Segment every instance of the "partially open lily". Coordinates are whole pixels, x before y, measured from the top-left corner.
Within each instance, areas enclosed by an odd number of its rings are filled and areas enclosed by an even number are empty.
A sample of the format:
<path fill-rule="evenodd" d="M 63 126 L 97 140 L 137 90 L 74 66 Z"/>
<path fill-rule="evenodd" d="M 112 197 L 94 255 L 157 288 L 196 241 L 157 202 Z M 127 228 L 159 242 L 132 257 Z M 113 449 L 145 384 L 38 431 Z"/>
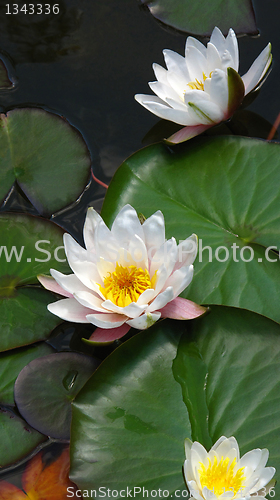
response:
<path fill-rule="evenodd" d="M 255 449 L 248 452 L 240 458 L 239 447 L 237 442 L 234 437 L 227 438 L 222 435 L 208 453 L 200 443 L 196 442 L 192 443 L 188 438 L 185 442 L 186 460 L 184 464 L 184 474 L 191 498 L 198 500 L 214 500 L 231 499 L 248 500 L 251 498 L 256 498 L 260 500 L 265 500 L 266 495 L 275 496 L 275 492 L 271 480 L 275 473 L 275 467 L 266 467 L 269 454 L 267 449 Z"/>
<path fill-rule="evenodd" d="M 91 323 L 98 327 L 89 340 L 99 342 L 108 342 L 124 336 L 131 327 L 146 329 L 160 318 L 191 319 L 200 316 L 207 309 L 178 296 L 191 282 L 193 275 L 193 264 L 197 251 L 197 236 L 193 235 L 177 245 L 174 238 L 165 241 L 165 227 L 163 215 L 159 210 L 141 224 L 136 212 L 130 205 L 126 205 L 117 216 L 110 231 L 96 210 L 89 208 L 84 227 L 84 240 L 86 248 L 82 248 L 69 234 L 64 234 L 64 245 L 69 264 L 74 274 L 65 275 L 55 270 L 50 270 L 52 277 L 40 276 L 38 278 L 45 288 L 68 298 L 48 305 L 49 311 L 65 320 L 81 323 Z"/>
<path fill-rule="evenodd" d="M 155 63 L 153 67 L 157 81 L 148 84 L 156 96 L 138 94 L 134 97 L 142 106 L 161 118 L 186 126 L 166 140 L 170 143 L 180 143 L 198 135 L 214 125 L 230 118 L 242 102 L 245 95 L 258 88 L 264 80 L 272 61 L 270 42 L 254 62 L 246 74 L 241 78 L 238 73 L 239 61 L 238 41 L 234 32 L 231 28 L 226 38 L 216 26 L 206 47 L 193 37 L 188 37 L 186 42 L 185 57 L 170 50 L 163 50 L 167 70 Z"/>

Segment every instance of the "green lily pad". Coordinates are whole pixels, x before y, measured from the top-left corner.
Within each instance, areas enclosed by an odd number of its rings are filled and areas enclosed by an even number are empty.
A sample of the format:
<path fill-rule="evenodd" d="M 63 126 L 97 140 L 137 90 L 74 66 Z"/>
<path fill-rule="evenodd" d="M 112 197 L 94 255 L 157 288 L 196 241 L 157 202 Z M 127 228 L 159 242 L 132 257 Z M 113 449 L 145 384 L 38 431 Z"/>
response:
<path fill-rule="evenodd" d="M 78 131 L 71 126 L 65 119 L 40 109 L 15 109 L 1 116 L 0 125 L 0 199 L 4 199 L 15 181 L 35 207 L 39 213 L 48 216 L 75 201 L 84 189 L 89 178 L 91 161 L 87 147 Z"/>
<path fill-rule="evenodd" d="M 44 356 L 53 352 L 53 349 L 45 343 L 41 343 L 27 348 L 23 348 L 17 349 L 11 352 L 0 354 L 0 405 L 8 405 L 12 406 L 15 405 L 14 398 L 14 383 L 20 371 L 32 360 Z"/>
<path fill-rule="evenodd" d="M 14 391 L 14 395 L 17 406 L 21 414 L 30 425 L 42 433 L 50 436 L 54 438 L 65 439 L 69 439 L 70 434 L 71 416 L 71 403 L 86 382 L 96 369 L 99 363 L 96 359 L 85 355 L 71 352 L 62 352 L 48 355 L 32 361 L 22 369 L 16 381 Z"/>
<path fill-rule="evenodd" d="M 173 492 L 177 489 L 185 489 L 181 470 L 184 459 L 184 439 L 192 435 L 186 407 L 183 402 L 180 387 L 172 375 L 172 363 L 176 355 L 178 343 L 181 335 L 180 326 L 184 329 L 185 323 L 166 321 L 132 338 L 114 351 L 102 364 L 80 393 L 73 404 L 73 413 L 71 443 L 73 469 L 70 477 L 80 488 L 85 489 L 104 487 L 119 490 L 142 486 L 150 490 L 159 488 Z"/>
<path fill-rule="evenodd" d="M 184 322 L 166 321 L 159 323 L 147 331 L 140 333 L 120 346 L 105 360 L 79 394 L 73 404 L 73 413 L 71 443 L 72 460 L 71 479 L 83 490 L 104 488 L 96 498 L 110 498 L 104 493 L 107 489 L 119 491 L 114 498 L 121 498 L 123 488 L 143 487 L 148 490 L 168 490 L 173 497 L 176 490 L 184 489 L 182 466 L 185 458 L 183 448 L 185 438 L 200 439 L 208 449 L 221 436 L 235 436 L 239 443 L 242 455 L 254 448 L 268 448 L 270 453 L 269 464 L 280 470 L 279 434 L 280 430 L 280 326 L 265 317 L 243 310 L 214 305 L 209 315 L 192 321 Z"/>
<path fill-rule="evenodd" d="M 215 0 L 210 1 L 204 0 L 197 2 L 189 0 L 141 0 L 148 7 L 153 16 L 164 23 L 177 29 L 188 33 L 203 36 L 210 36 L 215 26 L 218 26 L 225 35 L 228 31 L 232 27 L 237 34 L 257 34 L 258 32 L 256 25 L 255 16 L 251 0 Z"/>
<path fill-rule="evenodd" d="M 230 137 L 214 137 L 193 139 L 189 144 L 171 149 L 161 144 L 150 146 L 141 150 L 126 160 L 116 173 L 107 192 L 102 212 L 105 221 L 110 225 L 123 205 L 129 203 L 146 217 L 160 209 L 165 216 L 166 236 L 182 240 L 195 232 L 199 238 L 199 254 L 194 263 L 195 274 L 191 284 L 182 295 L 200 304 L 218 304 L 242 307 L 262 314 L 280 322 L 279 296 L 280 292 L 280 262 L 277 254 L 267 250 L 272 246 L 276 252 L 280 250 L 280 145 L 254 139 Z"/>
<path fill-rule="evenodd" d="M 46 437 L 41 434 L 28 425 L 27 423 L 11 410 L 0 407 L 0 439 L 1 443 L 0 452 L 0 467 L 6 467 L 22 459 L 31 453 L 33 449 L 37 447 L 41 443 L 46 440 Z"/>
<path fill-rule="evenodd" d="M 61 262 L 65 257 L 62 238 L 63 232 L 55 223 L 35 217 L 21 214 L 9 214 L 1 213 L 0 218 L 0 232 L 1 236 L 0 253 L 0 329 L 1 333 L 0 340 L 0 350 L 6 350 L 35 342 L 47 338 L 53 328 L 62 321 L 47 311 L 47 305 L 52 301 L 53 295 L 39 287 L 29 286 L 34 284 L 38 284 L 37 274 L 48 274 L 51 267 L 66 273 L 70 271 L 67 262 Z"/>

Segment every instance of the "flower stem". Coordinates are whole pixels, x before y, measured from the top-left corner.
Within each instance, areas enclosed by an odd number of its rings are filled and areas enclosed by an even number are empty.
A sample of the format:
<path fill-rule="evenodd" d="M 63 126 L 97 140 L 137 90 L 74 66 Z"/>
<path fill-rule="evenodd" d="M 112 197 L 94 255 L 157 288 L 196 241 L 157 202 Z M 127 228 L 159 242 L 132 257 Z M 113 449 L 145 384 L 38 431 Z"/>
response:
<path fill-rule="evenodd" d="M 91 170 L 91 172 L 93 180 L 99 184 L 107 189 L 108 189 L 109 186 L 100 180 L 96 177 L 95 176 Z"/>
<path fill-rule="evenodd" d="M 278 127 L 280 124 L 280 113 L 279 113 L 273 125 L 267 138 L 267 140 L 272 140 L 276 132 Z"/>

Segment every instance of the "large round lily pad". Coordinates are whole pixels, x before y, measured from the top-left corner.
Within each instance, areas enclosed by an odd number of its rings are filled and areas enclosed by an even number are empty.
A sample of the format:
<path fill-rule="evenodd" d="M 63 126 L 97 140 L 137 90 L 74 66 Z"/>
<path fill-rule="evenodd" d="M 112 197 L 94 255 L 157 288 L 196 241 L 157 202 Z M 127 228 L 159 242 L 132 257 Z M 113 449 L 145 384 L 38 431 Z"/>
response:
<path fill-rule="evenodd" d="M 0 200 L 5 197 L 15 181 L 40 213 L 48 216 L 76 200 L 83 190 L 89 178 L 91 159 L 85 143 L 79 132 L 75 129 L 63 118 L 40 109 L 32 109 L 24 108 L 11 110 L 5 115 L 1 115 L 0 126 Z"/>
<path fill-rule="evenodd" d="M 278 252 L 280 248 L 280 145 L 255 139 L 231 137 L 213 137 L 194 140 L 182 147 L 169 148 L 160 144 L 150 146 L 138 152 L 125 161 L 116 173 L 107 192 L 102 212 L 106 222 L 111 224 L 119 210 L 128 202 L 147 217 L 160 209 L 165 216 L 166 236 L 182 240 L 194 232 L 199 236 L 199 253 L 194 264 L 195 274 L 192 282 L 183 295 L 197 303 L 229 305 L 249 309 L 280 322 L 279 298 L 280 294 L 280 263 L 278 253 L 269 251 L 269 246 Z"/>
<path fill-rule="evenodd" d="M 22 369 L 15 383 L 14 395 L 17 406 L 20 412 L 30 425 L 41 432 L 54 438 L 69 439 L 71 419 L 71 403 L 80 390 L 98 366 L 99 362 L 94 358 L 81 354 L 70 352 L 63 352 L 48 355 L 32 361 Z"/>
<path fill-rule="evenodd" d="M 109 498 L 108 489 L 119 491 L 115 498 L 121 498 L 123 489 L 137 487 L 153 490 L 167 490 L 174 497 L 174 491 L 184 488 L 182 469 L 184 458 L 184 438 L 199 440 L 207 449 L 222 435 L 229 437 L 233 435 L 238 439 L 242 455 L 253 448 L 268 448 L 270 453 L 269 464 L 280 470 L 279 434 L 280 430 L 280 326 L 268 319 L 250 312 L 233 308 L 214 306 L 209 315 L 192 321 L 184 322 L 166 321 L 159 323 L 147 331 L 140 333 L 119 347 L 105 360 L 79 394 L 73 404 L 73 414 L 71 444 L 72 460 L 71 478 L 82 490 L 101 489 L 98 498 Z"/>
<path fill-rule="evenodd" d="M 230 28 L 233 28 L 237 34 L 258 34 L 253 7 L 251 0 L 210 0 L 200 0 L 199 2 L 190 0 L 142 0 L 142 3 L 148 6 L 154 17 L 167 24 L 182 31 L 193 34 L 203 36 L 209 36 L 216 25 L 226 34 Z"/>
<path fill-rule="evenodd" d="M 62 237 L 63 233 L 62 229 L 52 222 L 36 217 L 20 214 L 12 214 L 0 213 L 0 231 L 1 235 L 0 256 L 0 350 L 6 350 L 45 339 L 51 331 L 61 320 L 47 311 L 47 305 L 51 302 L 53 297 L 50 293 L 38 286 L 32 286 L 38 284 L 37 274 L 48 274 L 51 266 L 66 273 L 70 271 L 68 264 L 61 260 L 66 260 Z"/>

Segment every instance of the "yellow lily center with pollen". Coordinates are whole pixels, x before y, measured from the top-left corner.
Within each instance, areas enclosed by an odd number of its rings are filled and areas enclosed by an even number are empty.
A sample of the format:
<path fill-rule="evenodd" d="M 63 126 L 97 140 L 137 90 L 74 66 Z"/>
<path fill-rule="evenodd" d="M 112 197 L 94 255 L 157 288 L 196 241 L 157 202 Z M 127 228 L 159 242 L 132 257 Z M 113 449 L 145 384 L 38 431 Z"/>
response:
<path fill-rule="evenodd" d="M 200 90 L 204 91 L 204 83 L 207 78 L 207 77 L 203 71 L 203 81 L 201 81 L 197 79 L 194 80 L 196 81 L 190 82 L 189 81 L 188 86 L 193 90 Z M 213 72 L 211 72 L 209 76 L 210 79 L 211 77 Z"/>
<path fill-rule="evenodd" d="M 198 471 L 200 478 L 201 486 L 202 490 L 206 486 L 210 490 L 218 497 L 229 490 L 234 493 L 234 498 L 244 484 L 246 478 L 244 475 L 244 467 L 240 468 L 234 474 L 234 468 L 236 464 L 236 458 L 229 464 L 230 460 L 229 458 L 223 459 L 223 456 L 218 464 L 217 457 L 214 457 L 213 464 L 208 457 L 209 464 L 207 468 L 200 462 L 201 467 Z"/>
<path fill-rule="evenodd" d="M 104 277 L 104 288 L 100 284 L 99 287 L 101 292 L 106 299 L 110 300 L 119 307 L 124 307 L 133 302 L 137 302 L 138 298 L 145 290 L 153 288 L 151 279 L 148 271 L 132 265 L 128 267 L 124 267 L 116 262 L 116 267 L 114 272 L 108 274 L 108 276 Z"/>

